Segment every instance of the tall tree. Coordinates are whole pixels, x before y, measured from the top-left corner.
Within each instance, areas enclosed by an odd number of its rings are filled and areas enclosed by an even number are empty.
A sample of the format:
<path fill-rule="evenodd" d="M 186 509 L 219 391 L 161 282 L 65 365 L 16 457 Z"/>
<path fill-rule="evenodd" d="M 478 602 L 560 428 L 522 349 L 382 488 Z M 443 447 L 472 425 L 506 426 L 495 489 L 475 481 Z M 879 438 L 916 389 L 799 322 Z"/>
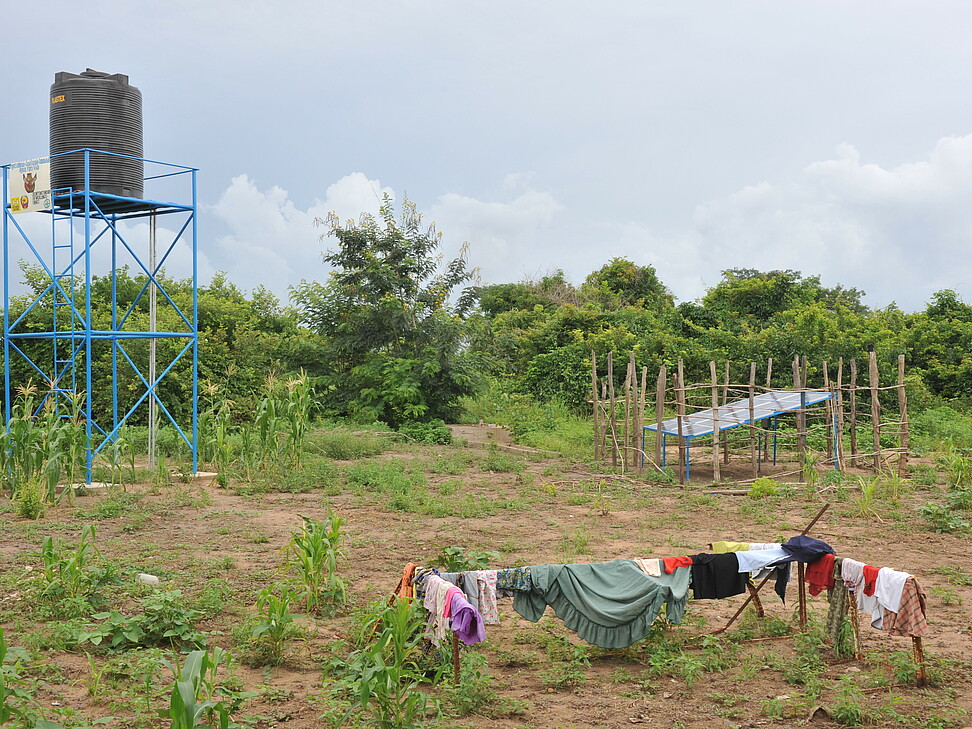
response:
<path fill-rule="evenodd" d="M 290 292 L 304 323 L 327 338 L 324 405 L 333 413 L 386 422 L 394 427 L 407 420 L 451 419 L 458 413 L 459 397 L 471 393 L 475 374 L 474 357 L 463 350 L 464 319 L 475 301 L 475 289 L 465 288 L 452 303 L 452 294 L 472 277 L 464 253 L 440 269 L 438 252 L 441 236 L 433 226 L 425 226 L 414 204 L 405 199 L 398 220 L 391 199 L 386 195 L 377 218 L 364 213 L 358 222 L 343 222 L 333 214 L 320 223 L 338 245 L 324 254 L 324 261 L 334 267 L 325 283 L 303 281 Z"/>

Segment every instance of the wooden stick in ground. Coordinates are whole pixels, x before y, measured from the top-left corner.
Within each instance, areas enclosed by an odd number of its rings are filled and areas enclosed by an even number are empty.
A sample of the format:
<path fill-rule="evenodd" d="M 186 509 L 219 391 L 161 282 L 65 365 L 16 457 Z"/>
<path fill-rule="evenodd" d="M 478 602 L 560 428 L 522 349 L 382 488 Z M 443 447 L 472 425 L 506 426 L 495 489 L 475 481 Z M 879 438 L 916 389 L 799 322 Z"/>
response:
<path fill-rule="evenodd" d="M 628 466 L 629 458 L 629 432 L 631 408 L 631 391 L 632 369 L 629 361 L 626 366 L 626 373 L 624 383 L 624 392 L 623 413 L 624 421 L 621 430 L 621 436 L 620 445 L 622 469 L 626 471 Z"/>
<path fill-rule="evenodd" d="M 754 584 L 751 581 L 747 583 L 747 588 L 756 611 L 757 617 L 761 618 L 765 617 L 765 611 L 763 607 L 756 588 Z"/>
<path fill-rule="evenodd" d="M 851 467 L 858 467 L 857 426 L 857 401 L 856 397 L 857 385 L 857 366 L 856 359 L 850 359 L 849 407 L 850 415 Z"/>
<path fill-rule="evenodd" d="M 647 366 L 643 366 L 641 373 L 640 399 L 638 423 L 639 423 L 636 436 L 639 448 L 643 451 L 645 450 L 644 437 L 644 430 L 647 399 Z M 638 461 L 640 468 L 639 470 L 644 470 L 644 459 L 642 456 Z M 656 464 L 659 463 L 656 459 Z"/>
<path fill-rule="evenodd" d="M 720 444 L 719 401 L 719 392 L 716 367 L 715 361 L 710 361 L 711 389 L 712 415 L 713 425 L 712 448 L 713 478 L 714 482 L 721 482 L 720 459 L 719 448 Z"/>
<path fill-rule="evenodd" d="M 656 384 L 655 413 L 656 424 L 655 439 L 655 460 L 656 464 L 661 464 L 662 458 L 662 425 L 664 418 L 664 411 L 666 394 L 667 376 L 667 368 L 663 363 L 660 368 Z"/>
<path fill-rule="evenodd" d="M 918 667 L 916 677 L 916 685 L 919 687 L 924 687 L 927 681 L 926 670 L 923 650 L 922 637 L 912 636 L 915 661 Z"/>
<path fill-rule="evenodd" d="M 826 438 L 827 442 L 826 453 L 827 462 L 833 465 L 834 461 L 833 434 L 834 407 L 833 397 L 826 401 Z M 826 360 L 822 364 L 824 390 L 832 394 L 829 375 L 829 365 Z"/>
<path fill-rule="evenodd" d="M 635 457 L 639 452 L 641 447 L 640 443 L 638 421 L 638 410 L 639 398 L 637 370 L 634 352 L 630 350 L 629 355 L 629 362 L 631 386 L 631 426 L 629 432 L 627 445 L 631 454 L 630 463 L 631 467 L 634 468 L 639 464 L 641 459 Z"/>
<path fill-rule="evenodd" d="M 725 364 L 725 373 L 724 382 L 721 395 L 721 404 L 724 408 L 728 402 L 728 394 L 730 378 L 730 363 L 728 359 Z M 722 455 L 724 464 L 728 466 L 729 460 L 728 431 L 722 431 Z"/>
<path fill-rule="evenodd" d="M 686 467 L 686 447 L 684 435 L 683 422 L 686 415 L 684 381 L 684 364 L 683 359 L 679 358 L 677 366 L 676 384 L 677 428 L 679 460 L 679 482 L 685 485 Z"/>
<path fill-rule="evenodd" d="M 771 570 L 756 587 L 754 593 L 751 593 L 735 613 L 723 627 L 712 632 L 712 636 L 726 631 L 738 618 L 753 599 L 754 594 L 759 592 L 773 575 Z M 829 503 L 825 503 L 801 534 L 802 536 L 806 536 L 823 515 L 829 507 Z"/>
<path fill-rule="evenodd" d="M 596 462 L 601 458 L 600 447 L 600 404 L 598 396 L 597 368 L 596 353 L 591 349 L 591 361 L 592 367 L 591 371 L 592 391 L 592 398 L 594 414 L 594 458 Z"/>
<path fill-rule="evenodd" d="M 869 352 L 869 382 L 871 401 L 871 410 L 873 445 L 874 461 L 874 471 L 880 471 L 882 464 L 882 457 L 880 439 L 880 425 L 881 411 L 879 399 L 879 380 L 876 353 L 872 348 Z"/>
<path fill-rule="evenodd" d="M 601 424 L 602 428 L 601 441 L 601 447 L 602 461 L 606 461 L 607 457 L 607 449 L 610 425 L 609 424 L 609 415 L 607 379 L 605 378 L 601 380 L 601 401 L 602 405 L 601 416 Z"/>
<path fill-rule="evenodd" d="M 854 646 L 855 660 L 862 660 L 863 654 L 861 643 L 860 622 L 859 611 L 857 605 L 856 594 L 853 593 L 847 596 L 848 602 L 848 615 L 852 630 L 852 635 Z"/>
<path fill-rule="evenodd" d="M 796 414 L 797 436 L 797 453 L 800 470 L 800 481 L 805 483 L 805 430 L 803 426 L 803 413 L 802 409 L 798 409 Z M 799 393 L 801 389 L 801 383 L 800 360 L 799 355 L 794 355 L 792 366 L 793 380 L 793 391 Z"/>
<path fill-rule="evenodd" d="M 612 459 L 612 467 L 617 467 L 618 463 L 618 446 L 616 434 L 615 390 L 614 386 L 613 363 L 613 351 L 610 351 L 607 356 L 607 369 L 608 393 L 610 405 L 609 424 L 612 451 L 611 455 Z"/>
<path fill-rule="evenodd" d="M 454 685 L 460 685 L 460 669 L 459 646 L 459 642 L 457 634 L 458 633 L 452 632 L 452 653 L 454 673 Z"/>
<path fill-rule="evenodd" d="M 900 453 L 898 463 L 898 475 L 905 478 L 908 470 L 909 440 L 908 406 L 905 385 L 905 354 L 900 354 L 898 360 L 898 399 L 901 424 L 900 429 L 899 443 Z"/>
<path fill-rule="evenodd" d="M 751 361 L 748 396 L 749 404 L 749 427 L 750 455 L 753 478 L 758 477 L 758 459 L 756 438 L 754 401 L 755 393 L 756 363 Z"/>
<path fill-rule="evenodd" d="M 772 377 L 773 359 L 768 357 L 767 364 L 767 371 L 765 388 L 768 393 L 772 388 Z M 763 448 L 763 461 L 767 462 L 769 458 L 769 437 L 764 435 Z"/>
<path fill-rule="evenodd" d="M 843 358 L 841 357 L 838 361 L 837 379 L 836 388 L 836 405 L 837 409 L 836 420 L 836 450 L 835 457 L 838 468 L 842 471 L 844 470 L 844 463 L 843 459 L 844 451 L 843 439 L 844 423 L 843 388 Z"/>

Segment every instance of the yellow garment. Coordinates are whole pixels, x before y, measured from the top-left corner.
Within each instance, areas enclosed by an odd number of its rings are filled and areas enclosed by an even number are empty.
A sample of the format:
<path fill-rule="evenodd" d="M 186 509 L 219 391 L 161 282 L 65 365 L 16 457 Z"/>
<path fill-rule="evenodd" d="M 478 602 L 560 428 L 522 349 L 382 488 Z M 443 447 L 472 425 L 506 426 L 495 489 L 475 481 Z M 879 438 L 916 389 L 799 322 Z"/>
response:
<path fill-rule="evenodd" d="M 715 542 L 711 545 L 713 553 L 717 554 L 744 551 L 749 551 L 750 545 L 748 543 L 725 541 L 718 542 Z"/>

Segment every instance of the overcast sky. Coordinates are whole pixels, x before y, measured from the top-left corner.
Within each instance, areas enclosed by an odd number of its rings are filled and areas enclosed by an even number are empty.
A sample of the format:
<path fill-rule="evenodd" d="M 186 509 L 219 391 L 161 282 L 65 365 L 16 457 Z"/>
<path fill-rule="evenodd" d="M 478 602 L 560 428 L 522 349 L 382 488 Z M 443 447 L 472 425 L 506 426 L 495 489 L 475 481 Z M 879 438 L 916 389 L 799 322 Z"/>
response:
<path fill-rule="evenodd" d="M 288 286 L 326 275 L 315 218 L 333 210 L 344 218 L 375 209 L 383 191 L 412 199 L 442 233 L 447 255 L 469 240 L 471 261 L 489 284 L 532 278 L 561 267 L 575 283 L 616 255 L 653 266 L 680 301 L 699 298 L 725 268 L 791 269 L 866 291 L 868 305 L 921 309 L 935 291 L 950 287 L 972 302 L 972 42 L 972 4 L 965 2 L 737 2 L 732 0 L 579 2 L 572 0 L 518 2 L 277 0 L 273 3 L 172 0 L 163 3 L 50 1 L 11 4 L 3 10 L 6 68 L 0 126 L 0 158 L 6 163 L 47 154 L 49 87 L 57 70 L 126 73 L 142 93 L 146 157 L 199 167 L 201 275 L 223 270 L 246 290 L 262 283 L 285 298 Z M 171 272 L 185 273 L 186 250 L 171 258 Z"/>

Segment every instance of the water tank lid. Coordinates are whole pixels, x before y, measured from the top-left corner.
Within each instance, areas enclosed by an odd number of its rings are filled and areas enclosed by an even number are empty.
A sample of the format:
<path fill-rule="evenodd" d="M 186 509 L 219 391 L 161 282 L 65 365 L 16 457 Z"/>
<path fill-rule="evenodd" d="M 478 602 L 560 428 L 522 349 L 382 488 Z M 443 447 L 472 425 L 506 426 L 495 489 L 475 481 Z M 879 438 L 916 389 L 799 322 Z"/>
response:
<path fill-rule="evenodd" d="M 102 79 L 124 85 L 129 85 L 129 77 L 125 74 L 110 74 L 87 68 L 84 72 L 78 74 L 62 71 L 55 73 L 55 85 L 73 80 L 86 79 Z"/>

